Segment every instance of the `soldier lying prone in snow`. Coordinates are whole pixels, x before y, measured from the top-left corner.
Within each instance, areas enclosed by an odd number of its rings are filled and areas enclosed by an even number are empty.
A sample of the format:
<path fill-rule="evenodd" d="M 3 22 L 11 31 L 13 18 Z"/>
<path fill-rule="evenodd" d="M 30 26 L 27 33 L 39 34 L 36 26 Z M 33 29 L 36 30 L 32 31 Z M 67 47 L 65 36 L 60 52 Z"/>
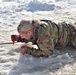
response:
<path fill-rule="evenodd" d="M 53 52 L 54 48 L 60 50 L 60 49 L 64 49 L 67 45 L 71 45 L 75 47 L 76 49 L 76 27 L 74 25 L 68 24 L 64 22 L 57 24 L 49 20 L 36 20 L 32 21 L 28 20 L 22 20 L 18 26 L 17 30 L 19 34 L 20 35 L 11 35 L 11 39 L 12 39 L 14 43 L 14 41 L 21 42 L 26 42 L 26 43 L 30 41 L 31 42 L 34 44 L 35 44 L 39 47 L 38 48 L 37 50 L 33 48 L 27 47 L 26 45 L 21 47 L 22 48 L 20 48 L 23 55 L 26 53 L 26 54 L 30 54 L 31 55 L 41 57 L 39 56 L 43 57 L 41 56 L 47 57 L 51 55 L 52 53 L 53 55 Z"/>

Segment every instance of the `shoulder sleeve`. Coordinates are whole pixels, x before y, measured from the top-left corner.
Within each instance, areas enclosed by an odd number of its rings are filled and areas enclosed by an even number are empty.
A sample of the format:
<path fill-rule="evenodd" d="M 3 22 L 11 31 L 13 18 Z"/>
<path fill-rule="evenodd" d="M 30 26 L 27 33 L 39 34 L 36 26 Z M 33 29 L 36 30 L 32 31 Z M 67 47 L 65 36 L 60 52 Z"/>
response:
<path fill-rule="evenodd" d="M 38 43 L 40 50 L 41 50 L 46 53 L 48 53 L 49 51 L 49 53 L 53 51 L 54 47 L 53 36 L 51 33 L 52 33 L 51 27 L 48 26 L 50 25 L 45 25 L 39 29 L 38 34 L 39 38 L 38 36 Z"/>
<path fill-rule="evenodd" d="M 49 26 L 45 24 L 45 25 L 40 26 L 38 32 L 38 38 L 37 43 L 39 47 L 39 50 L 33 50 L 35 49 L 31 50 L 28 50 L 28 54 L 29 53 L 35 56 L 42 56 L 47 57 L 51 55 L 53 51 L 54 48 L 53 37 L 50 32 L 50 27 Z M 50 35 L 51 35 L 51 36 L 50 37 Z"/>

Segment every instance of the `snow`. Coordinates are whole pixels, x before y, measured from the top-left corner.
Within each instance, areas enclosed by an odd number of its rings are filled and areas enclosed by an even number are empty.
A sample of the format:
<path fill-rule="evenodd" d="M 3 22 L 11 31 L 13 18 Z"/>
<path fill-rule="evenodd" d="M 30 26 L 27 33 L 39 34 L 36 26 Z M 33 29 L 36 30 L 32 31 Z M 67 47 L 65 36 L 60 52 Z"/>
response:
<path fill-rule="evenodd" d="M 60 22 L 64 21 L 69 23 L 73 23 L 76 22 L 76 0 L 0 0 L 0 43 L 12 41 L 10 40 L 10 36 L 13 34 L 18 34 L 16 29 L 19 23 L 22 19 L 31 19 L 29 20 L 38 19 L 49 19 L 57 23 Z M 22 45 L 18 44 L 12 45 L 13 44 L 8 45 L 8 44 L 6 45 L 0 45 L 0 75 L 76 75 L 76 49 L 72 48 L 73 47 L 68 47 L 62 51 L 55 50 L 53 55 L 48 58 L 41 57 L 39 58 L 28 55 L 22 56 L 20 52 L 20 46 Z"/>

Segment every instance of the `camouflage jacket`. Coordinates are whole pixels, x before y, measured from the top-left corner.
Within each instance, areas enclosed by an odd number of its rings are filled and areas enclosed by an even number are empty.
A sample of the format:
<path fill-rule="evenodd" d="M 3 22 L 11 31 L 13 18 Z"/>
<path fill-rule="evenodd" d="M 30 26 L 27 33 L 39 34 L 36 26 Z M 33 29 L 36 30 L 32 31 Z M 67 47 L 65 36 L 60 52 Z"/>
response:
<path fill-rule="evenodd" d="M 38 56 L 36 57 L 41 56 L 47 57 L 50 56 L 53 52 L 54 48 L 58 49 L 62 49 L 68 45 L 70 38 L 69 39 L 70 35 L 70 32 L 69 25 L 63 22 L 58 24 L 55 23 L 50 21 L 51 20 L 40 20 L 40 22 L 44 22 L 40 24 L 42 25 L 40 25 L 36 28 L 34 30 L 34 34 L 32 38 L 29 40 L 31 41 L 35 44 L 37 44 L 39 48 L 40 49 L 36 50 L 32 48 L 28 48 L 27 53 L 28 54 L 35 56 Z"/>

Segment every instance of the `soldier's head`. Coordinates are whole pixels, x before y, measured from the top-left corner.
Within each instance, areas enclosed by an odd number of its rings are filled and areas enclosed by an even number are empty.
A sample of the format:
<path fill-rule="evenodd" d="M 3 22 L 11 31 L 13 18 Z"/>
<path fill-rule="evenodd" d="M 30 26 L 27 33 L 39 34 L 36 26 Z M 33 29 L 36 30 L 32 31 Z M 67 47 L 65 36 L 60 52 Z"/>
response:
<path fill-rule="evenodd" d="M 24 39 L 30 40 L 30 39 L 33 35 L 33 28 L 34 30 L 33 22 L 29 20 L 22 20 L 18 26 L 17 29 L 18 32 L 21 37 L 22 38 L 26 38 Z"/>

